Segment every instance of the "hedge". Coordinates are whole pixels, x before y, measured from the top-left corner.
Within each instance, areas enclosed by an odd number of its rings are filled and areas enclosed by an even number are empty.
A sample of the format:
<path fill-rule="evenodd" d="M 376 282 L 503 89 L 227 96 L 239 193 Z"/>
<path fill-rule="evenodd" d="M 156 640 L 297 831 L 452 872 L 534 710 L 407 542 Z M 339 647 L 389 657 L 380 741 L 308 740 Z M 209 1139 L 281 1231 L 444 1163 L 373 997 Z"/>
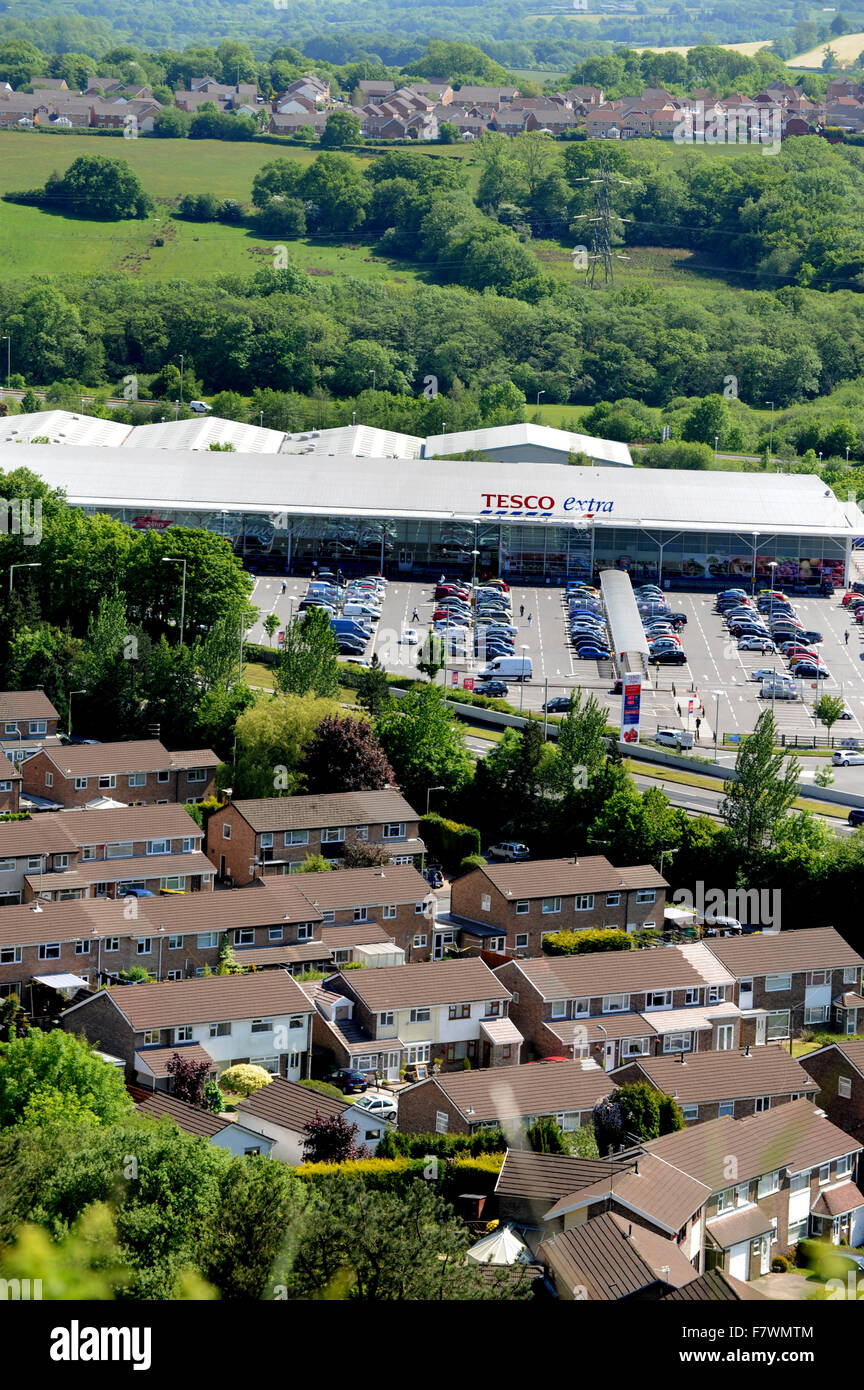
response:
<path fill-rule="evenodd" d="M 543 953 L 555 956 L 572 955 L 586 952 L 630 950 L 634 948 L 633 938 L 625 931 L 597 929 L 588 929 L 580 931 L 565 931 L 544 935 L 542 942 Z"/>
<path fill-rule="evenodd" d="M 396 1157 L 421 1158 L 431 1154 L 440 1157 L 468 1156 L 473 1157 L 486 1154 L 499 1155 L 507 1146 L 507 1140 L 500 1129 L 481 1129 L 474 1134 L 405 1133 L 397 1130 L 388 1130 L 379 1143 L 377 1153 L 383 1157 Z"/>
<path fill-rule="evenodd" d="M 429 813 L 420 817 L 420 836 L 425 841 L 430 859 L 450 864 L 461 864 L 462 860 L 471 855 L 479 855 L 481 850 L 481 838 L 478 829 L 445 818 L 436 813 Z"/>
<path fill-rule="evenodd" d="M 339 1164 L 303 1164 L 292 1170 L 302 1180 L 321 1185 L 340 1176 L 359 1181 L 372 1190 L 405 1193 L 414 1182 L 423 1180 L 435 1182 L 446 1199 L 451 1200 L 463 1192 L 492 1193 L 504 1160 L 504 1153 L 440 1159 L 436 1156 L 412 1158 L 350 1160 Z M 429 1171 L 429 1163 L 435 1163 L 435 1168 Z"/>

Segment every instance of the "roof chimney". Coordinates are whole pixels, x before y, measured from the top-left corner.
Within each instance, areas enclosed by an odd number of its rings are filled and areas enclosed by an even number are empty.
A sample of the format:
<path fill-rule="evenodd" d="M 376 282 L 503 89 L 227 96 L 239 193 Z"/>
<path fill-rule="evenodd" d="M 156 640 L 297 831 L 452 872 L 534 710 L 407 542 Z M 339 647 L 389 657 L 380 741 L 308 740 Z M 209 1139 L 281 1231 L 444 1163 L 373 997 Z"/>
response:
<path fill-rule="evenodd" d="M 684 1051 L 682 1050 L 679 1055 L 679 1063 L 682 1065 L 686 1065 Z"/>
<path fill-rule="evenodd" d="M 638 1159 L 637 1159 L 634 1166 L 633 1173 L 634 1176 L 640 1176 L 638 1163 Z"/>

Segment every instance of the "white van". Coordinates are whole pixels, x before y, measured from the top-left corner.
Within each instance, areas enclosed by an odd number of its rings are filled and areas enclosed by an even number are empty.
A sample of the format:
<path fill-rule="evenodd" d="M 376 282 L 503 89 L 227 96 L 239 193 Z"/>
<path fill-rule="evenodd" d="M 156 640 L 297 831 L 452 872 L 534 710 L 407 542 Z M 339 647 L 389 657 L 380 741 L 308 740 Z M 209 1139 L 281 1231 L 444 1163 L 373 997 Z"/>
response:
<path fill-rule="evenodd" d="M 491 660 L 479 674 L 480 678 L 484 680 L 494 678 L 522 682 L 532 680 L 533 668 L 531 658 L 511 656 L 500 656 Z"/>
<path fill-rule="evenodd" d="M 378 621 L 381 615 L 379 610 L 372 605 L 359 601 L 354 602 L 346 602 L 343 607 L 343 616 L 347 618 L 356 617 L 368 619 L 374 622 Z"/>

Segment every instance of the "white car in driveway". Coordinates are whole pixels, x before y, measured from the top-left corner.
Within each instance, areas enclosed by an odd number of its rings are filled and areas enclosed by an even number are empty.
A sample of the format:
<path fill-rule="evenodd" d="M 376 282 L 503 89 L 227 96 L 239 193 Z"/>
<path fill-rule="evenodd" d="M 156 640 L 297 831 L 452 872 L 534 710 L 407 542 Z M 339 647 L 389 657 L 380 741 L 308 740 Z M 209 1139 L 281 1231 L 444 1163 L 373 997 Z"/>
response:
<path fill-rule="evenodd" d="M 499 859 L 509 862 L 526 860 L 530 858 L 530 852 L 528 846 L 521 842 L 505 841 L 491 846 L 488 851 L 488 855 L 495 859 Z"/>
<path fill-rule="evenodd" d="M 397 1118 L 397 1105 L 391 1098 L 367 1094 L 353 1101 L 354 1107 L 362 1109 L 379 1118 L 389 1121 L 395 1122 Z"/>

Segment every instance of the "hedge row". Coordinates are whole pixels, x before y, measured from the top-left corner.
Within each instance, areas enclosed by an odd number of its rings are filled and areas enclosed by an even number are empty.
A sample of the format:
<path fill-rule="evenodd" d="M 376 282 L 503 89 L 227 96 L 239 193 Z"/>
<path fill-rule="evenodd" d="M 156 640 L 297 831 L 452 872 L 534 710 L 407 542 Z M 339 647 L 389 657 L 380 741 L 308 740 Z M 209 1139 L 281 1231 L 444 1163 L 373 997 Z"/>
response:
<path fill-rule="evenodd" d="M 303 1164 L 293 1170 L 298 1179 L 320 1185 L 340 1176 L 355 1180 L 374 1190 L 405 1193 L 414 1182 L 424 1180 L 435 1183 L 445 1198 L 452 1201 L 462 1192 L 492 1193 L 504 1159 L 504 1153 L 466 1157 L 441 1158 L 431 1154 L 427 1157 L 374 1158 L 363 1160 L 352 1160 L 338 1164 Z"/>
<path fill-rule="evenodd" d="M 436 813 L 428 813 L 420 817 L 420 835 L 426 844 L 428 854 L 431 860 L 454 866 L 460 864 L 466 857 L 481 854 L 481 834 L 476 828 L 447 819 Z"/>
<path fill-rule="evenodd" d="M 488 1154 L 499 1155 L 507 1146 L 508 1141 L 500 1129 L 482 1129 L 474 1134 L 405 1133 L 390 1128 L 379 1142 L 376 1154 L 382 1158 L 406 1157 L 415 1159 L 431 1155 L 450 1158 L 455 1156 L 472 1157 Z"/>
<path fill-rule="evenodd" d="M 634 948 L 634 942 L 630 934 L 625 931 L 601 929 L 587 929 L 580 931 L 564 931 L 546 934 L 542 941 L 542 949 L 545 954 L 556 956 L 565 956 L 589 952 L 630 950 Z"/>

